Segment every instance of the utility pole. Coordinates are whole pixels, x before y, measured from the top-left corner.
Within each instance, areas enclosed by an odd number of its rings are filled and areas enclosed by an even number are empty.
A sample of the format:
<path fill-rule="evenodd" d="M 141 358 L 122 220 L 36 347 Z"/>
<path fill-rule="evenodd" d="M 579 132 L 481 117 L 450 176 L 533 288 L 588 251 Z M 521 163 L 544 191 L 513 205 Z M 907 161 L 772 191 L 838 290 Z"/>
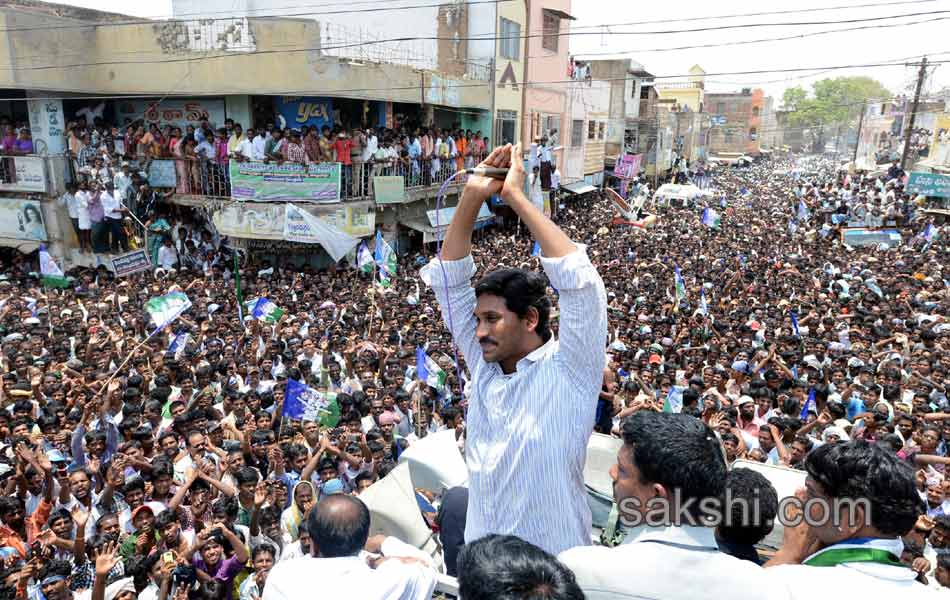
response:
<path fill-rule="evenodd" d="M 866 112 L 866 103 L 862 103 L 861 107 L 861 111 L 859 117 L 859 121 L 858 125 L 857 132 L 856 142 L 852 158 L 852 167 L 856 170 L 856 161 L 859 148 L 860 144 L 860 138 L 862 130 L 864 117 L 864 113 Z"/>
<path fill-rule="evenodd" d="M 926 73 L 927 57 L 923 57 L 919 68 L 915 94 L 904 138 L 904 146 L 900 166 L 902 170 L 906 170 L 910 147 L 910 143 L 913 130 L 915 123 L 921 92 Z"/>

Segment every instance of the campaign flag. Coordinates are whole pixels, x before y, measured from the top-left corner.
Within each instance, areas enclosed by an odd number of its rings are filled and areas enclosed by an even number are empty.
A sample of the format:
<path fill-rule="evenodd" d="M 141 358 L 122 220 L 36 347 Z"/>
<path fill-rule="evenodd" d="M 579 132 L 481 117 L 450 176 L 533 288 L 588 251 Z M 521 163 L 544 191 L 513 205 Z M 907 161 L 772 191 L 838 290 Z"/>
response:
<path fill-rule="evenodd" d="M 380 230 L 377 230 L 376 239 L 376 245 L 374 258 L 380 270 L 380 285 L 383 287 L 390 287 L 392 276 L 396 274 L 397 260 L 397 256 L 395 252 L 383 238 Z"/>
<path fill-rule="evenodd" d="M 444 388 L 447 377 L 447 375 L 435 361 L 426 353 L 422 347 L 417 347 L 416 352 L 416 358 L 417 362 L 416 367 L 417 378 L 425 382 L 431 387 L 440 391 Z"/>
<path fill-rule="evenodd" d="M 244 317 L 244 301 L 241 286 L 238 255 L 235 251 L 233 258 L 233 269 L 235 285 L 235 292 L 236 296 L 239 320 L 243 323 Z"/>
<path fill-rule="evenodd" d="M 369 274 L 373 272 L 374 268 L 373 264 L 374 260 L 372 253 L 369 250 L 364 240 L 360 245 L 357 256 L 357 268 L 364 273 Z"/>
<path fill-rule="evenodd" d="M 800 415 L 800 420 L 804 422 L 807 418 L 808 414 L 811 410 L 817 411 L 816 402 L 816 393 L 813 387 L 809 389 L 808 397 L 806 401 L 802 408 Z"/>
<path fill-rule="evenodd" d="M 701 314 L 708 317 L 708 307 L 704 291 L 704 289 L 701 289 L 700 296 L 700 307 L 699 309 Z"/>
<path fill-rule="evenodd" d="M 40 245 L 39 256 L 41 281 L 44 286 L 63 288 L 69 287 L 70 283 L 70 279 L 64 276 L 63 272 L 51 256 L 46 249 L 45 245 Z"/>
<path fill-rule="evenodd" d="M 176 360 L 180 360 L 181 357 L 190 339 L 190 334 L 186 332 L 179 332 L 174 338 L 169 345 L 166 353 L 174 355 Z"/>
<path fill-rule="evenodd" d="M 922 234 L 924 241 L 925 239 L 928 243 L 932 242 L 936 234 L 936 229 L 931 222 L 924 230 Z"/>
<path fill-rule="evenodd" d="M 718 229 L 721 224 L 721 216 L 713 209 L 708 207 L 704 209 L 702 216 L 702 224 L 712 229 Z"/>
<path fill-rule="evenodd" d="M 285 312 L 275 304 L 266 298 L 259 298 L 254 305 L 251 313 L 254 318 L 269 323 L 277 323 Z"/>
<path fill-rule="evenodd" d="M 283 411 L 283 415 L 290 418 L 307 421 L 320 421 L 322 416 L 330 413 L 330 400 L 326 395 L 302 383 L 292 379 L 288 379 L 285 391 L 285 397 Z"/>
<path fill-rule="evenodd" d="M 540 256 L 541 252 L 541 248 L 540 247 L 539 242 L 535 241 L 531 252 L 531 257 Z"/>
<path fill-rule="evenodd" d="M 664 401 L 663 405 L 662 412 L 667 413 L 678 413 L 682 411 L 682 393 L 678 390 L 676 386 L 671 386 L 671 387 Z"/>
<path fill-rule="evenodd" d="M 798 211 L 797 217 L 799 221 L 806 221 L 809 219 L 810 215 L 809 211 L 803 200 L 799 200 Z"/>
<path fill-rule="evenodd" d="M 184 293 L 175 291 L 165 295 L 152 298 L 147 301 L 144 306 L 145 310 L 151 317 L 156 329 L 161 329 L 172 322 L 185 311 L 191 307 L 192 303 Z"/>
<path fill-rule="evenodd" d="M 677 302 L 686 299 L 686 289 L 685 282 L 681 275 L 678 265 L 674 266 L 675 284 L 675 294 Z"/>
<path fill-rule="evenodd" d="M 789 314 L 792 326 L 793 333 L 795 337 L 801 337 L 799 330 L 799 326 L 796 312 L 791 310 Z"/>

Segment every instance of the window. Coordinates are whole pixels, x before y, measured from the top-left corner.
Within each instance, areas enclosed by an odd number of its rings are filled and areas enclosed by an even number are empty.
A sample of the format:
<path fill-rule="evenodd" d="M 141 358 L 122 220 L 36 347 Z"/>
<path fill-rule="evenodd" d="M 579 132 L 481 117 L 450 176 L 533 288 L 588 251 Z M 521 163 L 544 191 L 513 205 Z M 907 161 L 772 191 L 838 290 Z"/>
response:
<path fill-rule="evenodd" d="M 596 135 L 597 122 L 592 120 L 588 122 L 588 140 L 594 140 Z"/>
<path fill-rule="evenodd" d="M 501 17 L 500 35 L 500 47 L 499 52 L 502 57 L 511 60 L 520 60 L 520 24 Z"/>
<path fill-rule="evenodd" d="M 723 138 L 725 143 L 732 143 L 733 139 L 733 135 L 731 131 L 730 130 L 726 130 L 725 129 Z"/>
<path fill-rule="evenodd" d="M 757 139 L 757 128 L 753 127 L 749 129 L 749 139 L 753 141 Z"/>
<path fill-rule="evenodd" d="M 582 145 L 583 141 L 584 120 L 572 120 L 571 139 L 571 147 L 578 147 Z"/>
<path fill-rule="evenodd" d="M 515 138 L 517 118 L 517 112 L 508 110 L 496 110 L 495 132 L 495 144 L 500 145 L 508 143 L 515 143 Z"/>
<path fill-rule="evenodd" d="M 716 109 L 716 114 L 720 114 L 720 115 L 725 113 L 725 102 L 717 102 Z"/>
<path fill-rule="evenodd" d="M 558 48 L 559 33 L 560 27 L 560 17 L 546 10 L 543 13 L 542 48 L 549 51 L 557 52 Z"/>
<path fill-rule="evenodd" d="M 601 121 L 598 125 L 598 134 L 597 139 L 599 140 L 603 140 L 605 136 L 605 122 Z"/>
<path fill-rule="evenodd" d="M 758 106 L 754 106 L 752 109 L 752 115 L 754 116 L 758 116 L 760 112 L 760 110 Z"/>

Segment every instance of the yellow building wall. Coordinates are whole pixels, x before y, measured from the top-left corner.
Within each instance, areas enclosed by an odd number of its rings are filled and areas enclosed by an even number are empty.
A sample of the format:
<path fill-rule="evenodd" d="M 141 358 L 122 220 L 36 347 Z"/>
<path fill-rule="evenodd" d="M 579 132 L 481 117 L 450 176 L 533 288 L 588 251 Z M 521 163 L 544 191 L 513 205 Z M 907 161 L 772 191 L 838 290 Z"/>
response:
<path fill-rule="evenodd" d="M 514 140 L 521 139 L 521 130 L 524 119 L 521 114 L 522 102 L 524 91 L 524 62 L 527 53 L 524 37 L 521 38 L 519 56 L 521 60 L 512 60 L 502 57 L 500 53 L 500 42 L 496 40 L 496 66 L 495 111 L 504 110 L 515 111 L 518 115 L 515 126 Z M 515 0 L 510 2 L 500 2 L 496 4 L 498 9 L 497 20 L 497 31 L 501 31 L 500 20 L 502 18 L 521 24 L 522 37 L 525 35 L 526 17 L 526 8 L 524 0 Z M 509 82 L 501 83 L 501 79 L 505 76 L 509 63 L 512 68 L 515 84 Z"/>
<path fill-rule="evenodd" d="M 661 100 L 673 100 L 676 104 L 688 106 L 691 111 L 699 112 L 702 101 L 702 90 L 698 88 L 670 89 L 665 89 L 657 88 L 658 95 Z"/>

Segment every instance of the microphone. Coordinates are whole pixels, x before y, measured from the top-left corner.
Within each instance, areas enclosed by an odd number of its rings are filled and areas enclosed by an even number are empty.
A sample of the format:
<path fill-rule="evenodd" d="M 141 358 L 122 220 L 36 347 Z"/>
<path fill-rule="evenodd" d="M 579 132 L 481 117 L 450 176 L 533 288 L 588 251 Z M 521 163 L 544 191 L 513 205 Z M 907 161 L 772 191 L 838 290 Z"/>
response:
<path fill-rule="evenodd" d="M 507 176 L 509 168 L 481 167 L 473 168 L 466 169 L 463 171 L 467 174 L 504 180 Z"/>

